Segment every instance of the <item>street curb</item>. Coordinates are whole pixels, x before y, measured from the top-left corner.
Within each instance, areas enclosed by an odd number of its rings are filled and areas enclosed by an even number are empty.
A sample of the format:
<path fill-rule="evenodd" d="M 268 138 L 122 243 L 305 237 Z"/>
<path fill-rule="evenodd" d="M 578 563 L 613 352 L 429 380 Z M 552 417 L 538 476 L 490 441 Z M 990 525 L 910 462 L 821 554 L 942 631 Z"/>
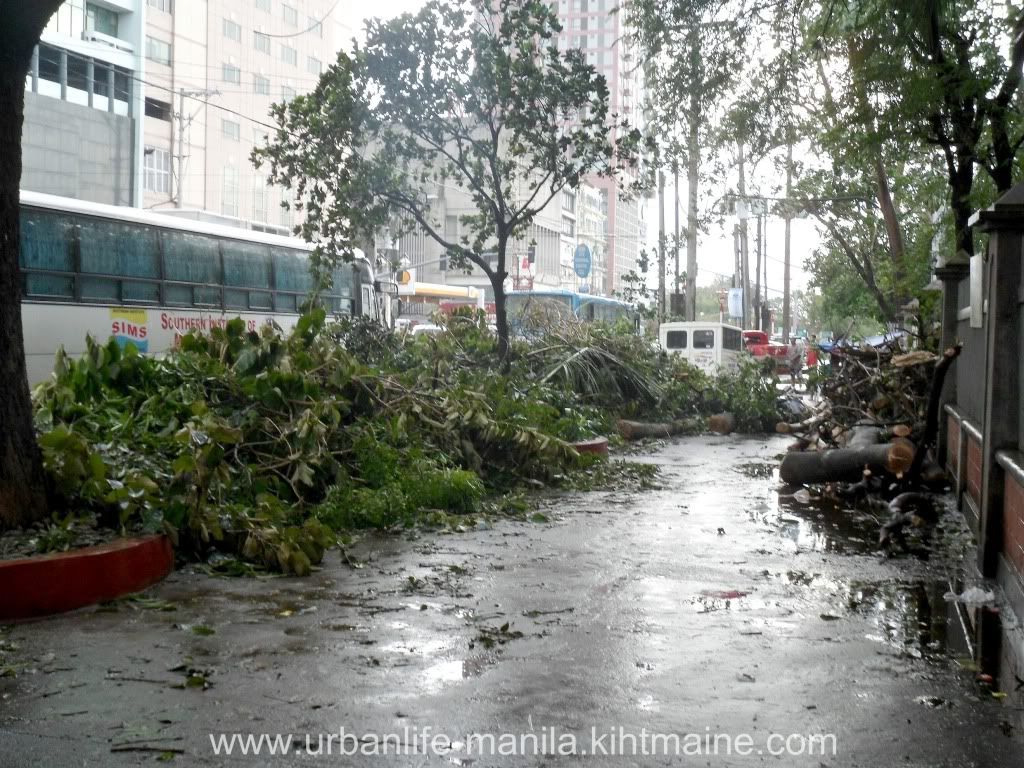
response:
<path fill-rule="evenodd" d="M 582 454 L 591 454 L 603 456 L 608 456 L 609 452 L 609 442 L 607 437 L 597 437 L 590 439 L 572 443 L 573 448 L 578 452 Z"/>
<path fill-rule="evenodd" d="M 142 590 L 164 578 L 172 569 L 174 561 L 172 544 L 164 534 L 144 537 L 125 539 L 62 553 L 4 561 L 0 561 L 0 620 L 26 619 L 61 613 Z"/>

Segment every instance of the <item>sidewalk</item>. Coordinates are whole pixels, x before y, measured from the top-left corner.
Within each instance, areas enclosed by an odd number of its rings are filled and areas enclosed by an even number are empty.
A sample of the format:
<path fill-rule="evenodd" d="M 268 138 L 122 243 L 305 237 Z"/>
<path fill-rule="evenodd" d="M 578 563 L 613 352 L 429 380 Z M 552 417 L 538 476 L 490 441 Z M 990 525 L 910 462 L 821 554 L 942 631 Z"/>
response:
<path fill-rule="evenodd" d="M 874 551 L 876 521 L 778 496 L 771 474 L 786 441 L 722 437 L 681 439 L 644 458 L 663 467 L 659 489 L 565 495 L 545 502 L 549 523 L 494 522 L 462 534 L 371 538 L 350 555 L 369 562 L 355 571 L 331 553 L 323 570 L 306 579 L 216 579 L 185 569 L 140 601 L 7 628 L 0 632 L 3 662 L 16 676 L 0 678 L 0 754 L 3 767 L 151 765 L 163 753 L 178 765 L 365 765 L 428 766 L 638 765 L 1016 768 L 1024 762 L 1013 697 L 1002 701 L 982 692 L 957 662 L 957 626 L 947 620 L 943 558 L 882 560 Z M 292 746 L 342 729 L 371 754 L 344 757 L 215 755 L 209 735 L 283 734 Z M 679 737 L 748 737 L 761 754 L 621 755 L 643 733 Z M 549 736 L 547 756 L 471 753 L 465 735 L 523 735 Z M 378 755 L 389 734 L 410 750 L 427 727 L 456 742 L 427 754 Z M 801 736 L 806 746 L 833 735 L 836 753 L 768 755 L 771 736 Z M 558 755 L 556 744 L 568 733 L 577 738 L 576 755 Z"/>

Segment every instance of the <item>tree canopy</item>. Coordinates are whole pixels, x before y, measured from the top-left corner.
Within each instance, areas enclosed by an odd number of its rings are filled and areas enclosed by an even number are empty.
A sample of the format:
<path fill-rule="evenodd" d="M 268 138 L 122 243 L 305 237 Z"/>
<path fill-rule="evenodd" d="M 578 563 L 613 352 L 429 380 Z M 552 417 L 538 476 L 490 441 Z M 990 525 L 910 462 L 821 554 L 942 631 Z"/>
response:
<path fill-rule="evenodd" d="M 961 263 L 975 250 L 969 217 L 1019 180 L 1024 129 L 1020 106 L 1021 71 L 1024 60 L 1024 13 L 1016 2 L 997 6 L 972 0 L 789 0 L 776 2 L 709 0 L 674 0 L 663 14 L 649 3 L 636 6 L 642 16 L 639 35 L 658 64 L 650 70 L 652 92 L 690 87 L 694 61 L 719 61 L 719 79 L 711 78 L 703 98 L 723 117 L 717 130 L 702 130 L 709 159 L 743 140 L 755 158 L 777 155 L 791 141 L 796 148 L 798 182 L 790 195 L 818 220 L 824 245 L 808 264 L 814 283 L 827 293 L 859 282 L 872 303 L 854 302 L 877 320 L 896 323 L 903 307 L 922 304 L 935 242 L 943 262 Z M 733 169 L 705 161 L 713 182 L 728 186 Z M 725 19 L 733 22 L 724 32 L 713 23 Z M 700 42 L 700 55 L 694 54 L 694 39 Z"/>
<path fill-rule="evenodd" d="M 268 144 L 253 151 L 253 162 L 270 164 L 270 180 L 293 190 L 305 217 L 301 234 L 319 243 L 319 259 L 350 258 L 356 243 L 386 225 L 394 233 L 419 228 L 444 249 L 453 267 L 482 270 L 494 290 L 500 351 L 507 353 L 508 329 L 503 300 L 508 248 L 563 188 L 577 187 L 588 174 L 623 177 L 626 188 L 638 188 L 644 181 L 642 162 L 645 143 L 639 130 L 610 112 L 608 84 L 578 49 L 559 51 L 556 38 L 562 27 L 549 4 L 532 0 L 471 0 L 459 4 L 433 1 L 417 13 L 367 24 L 366 42 L 350 56 L 342 52 L 312 93 L 273 107 L 278 129 Z M 473 209 L 460 213 L 461 236 L 454 238 L 441 225 L 437 202 L 440 192 L 453 188 L 468 197 Z"/>

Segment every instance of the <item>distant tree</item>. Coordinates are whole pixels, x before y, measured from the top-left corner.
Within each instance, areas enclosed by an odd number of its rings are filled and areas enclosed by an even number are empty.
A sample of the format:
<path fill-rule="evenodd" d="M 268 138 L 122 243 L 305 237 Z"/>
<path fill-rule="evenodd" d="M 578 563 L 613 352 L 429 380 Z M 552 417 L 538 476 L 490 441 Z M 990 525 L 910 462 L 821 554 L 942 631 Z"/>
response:
<path fill-rule="evenodd" d="M 0 115 L 0 376 L 5 390 L 0 400 L 0 529 L 18 526 L 43 518 L 48 512 L 41 454 L 35 439 L 25 357 L 21 311 L 22 281 L 19 263 L 20 221 L 20 184 L 22 169 L 22 133 L 26 76 L 30 65 L 32 53 L 48 20 L 61 4 L 61 0 L 0 0 Z"/>
<path fill-rule="evenodd" d="M 649 118 L 661 145 L 662 155 L 673 170 L 681 169 L 686 180 L 686 223 L 680 238 L 685 243 L 686 257 L 685 307 L 686 319 L 693 320 L 698 315 L 696 281 L 698 276 L 697 259 L 698 235 L 703 223 L 701 191 L 707 178 L 708 156 L 724 141 L 731 149 L 736 146 L 737 136 L 724 137 L 716 127 L 724 118 L 723 106 L 735 85 L 747 55 L 746 45 L 749 26 L 758 23 L 757 0 L 635 0 L 624 6 L 641 55 L 648 93 Z"/>
<path fill-rule="evenodd" d="M 953 250 L 962 256 L 973 254 L 973 234 L 968 222 L 975 209 L 1011 187 L 1019 170 L 1019 154 L 1024 141 L 1024 125 L 1018 105 L 1024 60 L 1024 10 L 1009 3 L 999 6 L 977 0 L 843 0 L 839 2 L 789 0 L 804 11 L 791 15 L 804 41 L 797 60 L 820 75 L 805 93 L 820 95 L 827 119 L 845 128 L 847 142 L 859 142 L 866 169 L 875 176 L 879 209 L 885 221 L 890 253 L 899 257 L 903 246 L 897 214 L 888 191 L 887 142 L 899 143 L 906 149 L 929 152 L 941 165 L 947 188 L 947 202 L 953 225 Z"/>
<path fill-rule="evenodd" d="M 627 177 L 634 189 L 645 180 L 640 163 L 645 145 L 639 131 L 610 112 L 608 84 L 578 49 L 558 51 L 558 16 L 548 3 L 532 0 L 433 1 L 416 14 L 367 24 L 366 43 L 350 57 L 342 53 L 312 93 L 272 109 L 278 128 L 268 145 L 253 151 L 253 162 L 270 165 L 270 180 L 293 190 L 305 217 L 302 234 L 320 243 L 319 258 L 328 262 L 351 256 L 354 243 L 386 223 L 403 231 L 416 227 L 445 249 L 452 267 L 470 269 L 476 265 L 488 278 L 495 297 L 499 353 L 507 360 L 509 335 L 504 291 L 510 243 L 523 236 L 538 213 L 565 188 L 577 187 L 586 174 Z M 439 187 L 454 185 L 468 194 L 475 209 L 460 215 L 463 236 L 453 239 L 432 211 Z"/>
<path fill-rule="evenodd" d="M 616 297 L 634 305 L 641 316 L 647 319 L 655 319 L 657 312 L 654 292 L 647 285 L 652 254 L 645 249 L 641 249 L 636 264 L 636 268 L 621 275 L 618 282 L 619 288 L 613 293 Z"/>

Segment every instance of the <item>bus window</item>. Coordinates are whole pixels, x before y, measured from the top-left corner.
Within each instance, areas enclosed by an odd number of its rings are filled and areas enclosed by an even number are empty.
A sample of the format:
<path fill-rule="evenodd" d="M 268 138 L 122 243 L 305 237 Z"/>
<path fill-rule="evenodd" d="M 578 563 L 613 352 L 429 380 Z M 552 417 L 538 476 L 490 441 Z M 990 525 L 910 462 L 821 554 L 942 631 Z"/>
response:
<path fill-rule="evenodd" d="M 80 270 L 84 273 L 113 276 L 159 279 L 159 257 L 156 232 L 148 227 L 127 224 L 101 219 L 79 219 Z"/>
<path fill-rule="evenodd" d="M 277 311 L 296 312 L 299 306 L 306 298 L 313 288 L 313 280 L 308 259 L 298 252 L 275 249 L 273 253 L 274 284 L 277 291 L 275 295 L 275 306 Z"/>
<path fill-rule="evenodd" d="M 731 328 L 723 328 L 723 349 L 728 350 L 740 351 L 742 347 L 742 336 L 741 331 Z"/>
<path fill-rule="evenodd" d="M 83 219 L 78 219 L 78 233 L 80 260 L 80 296 L 84 301 L 159 303 L 159 253 L 156 230 L 103 219 Z M 147 278 L 150 280 L 117 280 L 118 278 Z"/>
<path fill-rule="evenodd" d="M 224 292 L 225 308 L 240 310 L 253 309 L 268 310 L 272 309 L 271 292 L 271 262 L 269 249 L 256 243 L 223 241 L 221 245 L 223 260 L 225 290 Z M 262 290 L 241 290 L 243 289 L 264 289 Z"/>
<path fill-rule="evenodd" d="M 220 256 L 217 242 L 211 238 L 178 231 L 164 231 L 162 237 L 164 264 L 164 275 L 166 280 L 184 283 L 217 284 L 221 283 Z M 211 306 L 220 304 L 219 288 L 199 287 L 194 291 L 192 286 L 166 284 L 165 289 L 165 302 L 170 305 L 187 305 Z"/>
<path fill-rule="evenodd" d="M 693 347 L 696 349 L 712 349 L 715 345 L 715 334 L 714 330 L 695 330 L 693 334 Z"/>
<path fill-rule="evenodd" d="M 683 330 L 673 330 L 671 331 L 667 331 L 666 338 L 666 349 L 687 349 L 687 331 Z"/>
<path fill-rule="evenodd" d="M 74 271 L 71 243 L 74 235 L 73 226 L 68 221 L 48 212 L 23 210 L 20 227 L 20 264 L 25 272 L 25 291 L 27 296 L 51 298 L 74 298 L 74 279 L 69 275 L 38 274 L 33 270 L 41 270 L 70 273 Z"/>
<path fill-rule="evenodd" d="M 44 212 L 25 212 L 21 217 L 20 262 L 21 268 L 70 272 L 74 270 L 70 246 L 72 224 L 52 214 Z"/>

